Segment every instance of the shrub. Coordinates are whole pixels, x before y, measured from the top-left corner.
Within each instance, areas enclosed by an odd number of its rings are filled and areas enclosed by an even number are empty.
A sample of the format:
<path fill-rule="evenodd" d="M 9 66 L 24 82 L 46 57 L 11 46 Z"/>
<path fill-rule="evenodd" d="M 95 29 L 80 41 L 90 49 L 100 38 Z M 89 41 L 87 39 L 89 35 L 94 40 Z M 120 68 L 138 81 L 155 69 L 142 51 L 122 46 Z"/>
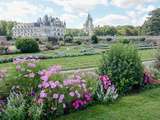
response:
<path fill-rule="evenodd" d="M 113 38 L 106 38 L 106 39 L 108 42 L 113 40 L 111 39 Z"/>
<path fill-rule="evenodd" d="M 143 68 L 142 63 L 139 56 L 138 57 L 138 53 L 136 49 L 133 45 L 127 44 L 129 45 L 126 45 L 119 43 L 114 45 L 113 45 L 108 53 L 103 55 L 102 63 L 99 70 L 100 70 L 100 74 L 104 75 L 107 74 L 112 81 L 113 83 L 116 87 L 118 91 L 118 93 L 122 94 L 127 92 L 129 91 L 136 85 L 140 86 L 142 84 L 143 80 Z"/>
<path fill-rule="evenodd" d="M 93 35 L 91 38 L 91 40 L 93 44 L 97 44 L 98 43 L 98 39 L 96 35 Z"/>
<path fill-rule="evenodd" d="M 19 48 L 21 52 L 25 53 L 29 53 L 38 52 L 39 50 L 39 46 L 37 42 L 33 39 L 29 38 L 18 38 L 16 41 L 16 46 L 18 50 Z"/>
<path fill-rule="evenodd" d="M 73 41 L 73 36 L 71 35 L 65 35 L 65 38 L 64 39 L 66 43 L 72 43 Z"/>
<path fill-rule="evenodd" d="M 81 45 L 83 43 L 79 40 L 73 42 L 77 44 L 77 45 Z"/>
<path fill-rule="evenodd" d="M 119 42 L 125 44 L 129 44 L 130 42 L 130 40 L 126 39 L 123 39 L 119 40 Z"/>
<path fill-rule="evenodd" d="M 32 92 L 33 91 L 37 91 L 37 87 L 40 82 L 39 73 L 38 75 L 39 69 L 41 69 L 40 65 L 37 65 L 38 60 L 34 59 L 17 59 L 12 62 L 16 65 L 16 72 L 17 70 L 16 77 L 17 75 L 16 80 L 17 83 L 15 84 L 18 84 L 19 88 L 23 94 L 28 94 Z"/>
<path fill-rule="evenodd" d="M 10 94 L 10 95 L 7 100 L 6 110 L 5 108 L 4 113 L 3 119 L 6 120 L 25 120 L 25 115 L 26 117 L 25 110 L 25 106 L 26 100 L 25 102 L 24 97 L 21 93 L 17 93 L 12 91 Z"/>
<path fill-rule="evenodd" d="M 72 77 L 68 79 L 63 80 L 62 76 L 59 73 L 61 68 L 59 67 L 61 66 L 53 66 L 46 70 L 42 70 L 40 73 L 41 78 L 42 82 L 39 84 L 40 92 L 37 99 L 37 103 L 41 104 L 43 103 L 44 105 L 43 110 L 46 115 L 46 117 L 48 120 L 50 116 L 54 116 L 63 114 L 65 112 L 69 112 L 70 109 L 73 109 L 78 110 L 84 107 L 89 103 L 92 101 L 92 95 L 90 92 L 90 88 L 89 90 L 85 80 L 81 79 L 81 77 L 77 75 L 75 75 Z"/>

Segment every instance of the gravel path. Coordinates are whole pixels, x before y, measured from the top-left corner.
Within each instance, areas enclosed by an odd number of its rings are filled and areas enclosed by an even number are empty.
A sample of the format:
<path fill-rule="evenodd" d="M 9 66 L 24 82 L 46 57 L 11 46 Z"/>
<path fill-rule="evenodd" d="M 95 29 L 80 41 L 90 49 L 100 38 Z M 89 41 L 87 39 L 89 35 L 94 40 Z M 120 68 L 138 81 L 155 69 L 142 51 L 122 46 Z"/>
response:
<path fill-rule="evenodd" d="M 60 72 L 62 73 L 69 73 L 80 72 L 78 71 L 82 72 L 93 71 L 94 72 L 98 69 L 96 68 L 84 68 L 86 69 L 82 69 L 68 70 Z M 150 60 L 152 61 L 146 61 L 142 62 L 145 67 L 150 68 L 150 66 L 152 66 L 154 64 L 155 60 Z"/>

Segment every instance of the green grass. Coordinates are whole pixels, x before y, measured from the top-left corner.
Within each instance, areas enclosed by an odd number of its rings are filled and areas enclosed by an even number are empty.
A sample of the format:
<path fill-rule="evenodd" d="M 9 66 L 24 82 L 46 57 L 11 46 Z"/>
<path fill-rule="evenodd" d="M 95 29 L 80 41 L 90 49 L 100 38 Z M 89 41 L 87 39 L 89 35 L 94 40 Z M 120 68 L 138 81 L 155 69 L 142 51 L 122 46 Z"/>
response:
<path fill-rule="evenodd" d="M 97 67 L 100 63 L 101 55 L 90 55 L 92 56 L 87 56 L 71 57 L 66 57 L 54 59 L 42 60 L 41 60 L 39 64 L 44 68 L 46 68 L 52 65 L 56 64 L 61 65 L 63 69 L 68 70 L 76 69 L 89 68 Z M 0 92 L 9 92 L 7 91 L 11 88 L 9 87 L 12 86 L 13 78 L 14 77 L 16 76 L 15 65 L 14 65 L 11 63 L 8 63 L 4 64 L 0 64 L 0 69 L 7 69 L 8 73 L 8 76 L 6 78 L 6 82 L 2 81 L 0 81 Z M 139 53 L 141 57 L 141 58 L 143 61 L 146 60 L 150 60 L 154 58 L 154 52 L 156 51 L 152 50 L 141 50 Z M 6 84 L 7 82 L 7 86 Z"/>
<path fill-rule="evenodd" d="M 74 113 L 72 113 L 68 115 L 57 118 L 57 120 L 160 120 L 160 114 L 159 116 L 160 106 L 160 96 L 159 91 L 160 93 L 160 88 L 156 88 L 151 90 L 146 90 L 146 91 L 139 94 L 131 95 L 121 98 L 120 100 L 113 104 L 107 105 L 95 105 L 91 107 L 88 107 L 88 109 L 82 111 L 78 111 Z"/>

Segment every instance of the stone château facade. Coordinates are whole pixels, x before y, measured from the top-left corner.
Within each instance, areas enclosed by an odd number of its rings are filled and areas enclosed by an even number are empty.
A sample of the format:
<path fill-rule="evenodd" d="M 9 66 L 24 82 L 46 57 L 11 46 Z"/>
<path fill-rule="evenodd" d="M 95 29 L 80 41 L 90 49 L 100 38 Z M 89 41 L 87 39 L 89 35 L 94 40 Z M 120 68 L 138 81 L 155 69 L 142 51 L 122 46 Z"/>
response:
<path fill-rule="evenodd" d="M 62 21 L 58 18 L 55 18 L 51 16 L 46 15 L 42 18 L 40 18 L 36 21 L 38 22 L 32 23 L 19 23 L 14 26 L 12 30 L 13 36 L 13 37 L 17 38 L 15 37 L 25 37 L 42 38 L 46 38 L 50 37 L 59 38 L 64 38 L 65 29 L 66 27 L 66 23 Z"/>
<path fill-rule="evenodd" d="M 94 29 L 93 20 L 90 14 L 89 13 L 86 21 L 84 25 L 83 24 L 84 29 L 83 27 L 85 33 L 90 36 L 93 34 Z"/>

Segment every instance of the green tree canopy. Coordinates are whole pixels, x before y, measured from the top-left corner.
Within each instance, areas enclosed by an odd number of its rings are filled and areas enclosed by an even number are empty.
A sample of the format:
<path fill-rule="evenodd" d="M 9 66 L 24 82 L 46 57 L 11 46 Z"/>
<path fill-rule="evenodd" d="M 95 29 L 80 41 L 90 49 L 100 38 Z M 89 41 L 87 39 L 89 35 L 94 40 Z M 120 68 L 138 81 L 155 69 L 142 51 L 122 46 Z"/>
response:
<path fill-rule="evenodd" d="M 142 27 L 142 31 L 144 35 L 160 35 L 160 8 L 158 8 L 154 10 L 149 13 L 149 17 L 148 18 L 144 23 Z"/>
<path fill-rule="evenodd" d="M 117 31 L 115 27 L 111 26 L 108 26 L 106 25 L 101 27 L 99 26 L 94 29 L 94 31 L 95 35 L 102 36 L 110 35 L 113 36 L 117 34 Z"/>

